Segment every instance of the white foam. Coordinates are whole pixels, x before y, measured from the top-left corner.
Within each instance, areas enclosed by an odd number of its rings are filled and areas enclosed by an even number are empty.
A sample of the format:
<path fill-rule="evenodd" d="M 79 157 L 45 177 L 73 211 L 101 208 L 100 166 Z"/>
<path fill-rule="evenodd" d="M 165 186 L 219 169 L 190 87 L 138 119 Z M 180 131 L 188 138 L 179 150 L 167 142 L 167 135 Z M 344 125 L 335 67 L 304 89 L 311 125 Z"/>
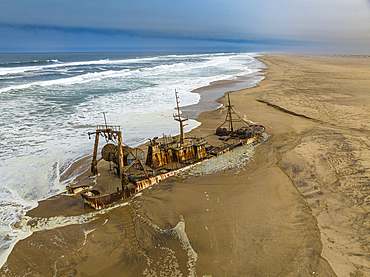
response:
<path fill-rule="evenodd" d="M 0 89 L 0 93 L 11 91 L 16 91 L 28 89 L 34 87 L 46 87 L 58 85 L 62 85 L 66 86 L 70 85 L 87 83 L 94 81 L 99 81 L 103 79 L 116 77 L 123 77 L 127 76 L 131 74 L 128 70 L 123 70 L 121 71 L 108 71 L 96 73 L 87 73 L 82 75 L 66 78 L 62 78 L 53 80 L 36 82 L 19 85 L 11 86 Z"/>
<path fill-rule="evenodd" d="M 261 138 L 258 143 L 237 147 L 228 152 L 213 159 L 205 161 L 202 163 L 188 170 L 183 172 L 178 175 L 179 177 L 191 175 L 198 176 L 206 174 L 212 174 L 233 169 L 238 171 L 244 168 L 245 165 L 253 158 L 255 151 L 255 147 L 259 144 L 267 140 L 268 137 L 266 133 L 263 133 Z"/>
<path fill-rule="evenodd" d="M 109 64 L 110 65 L 114 64 L 121 65 L 119 64 L 140 63 L 158 59 L 158 57 L 154 57 L 152 58 L 145 58 L 118 60 L 111 60 L 107 59 L 105 60 L 85 61 L 71 62 L 52 64 L 51 65 L 33 66 L 16 67 L 8 68 L 0 68 L 0 75 L 18 74 L 21 73 L 33 71 L 41 71 L 47 69 L 53 69 L 61 67 L 74 67 L 92 65 L 105 65 Z M 57 59 L 55 62 L 59 62 Z"/>
<path fill-rule="evenodd" d="M 187 265 L 189 272 L 189 276 L 193 277 L 197 276 L 196 271 L 196 264 L 198 257 L 197 253 L 194 250 L 191 245 L 187 235 L 185 231 L 185 221 L 182 215 L 180 217 L 180 222 L 175 226 L 174 231 L 176 232 L 177 236 L 180 240 L 181 244 L 183 248 L 187 253 L 188 257 Z"/>
<path fill-rule="evenodd" d="M 38 205 L 36 201 L 26 201 L 18 194 L 16 190 L 0 187 L 0 243 L 1 247 L 0 254 L 0 268 L 2 267 L 13 248 L 16 243 L 20 240 L 25 238 L 32 234 L 26 225 L 25 215 L 28 210 L 34 208 Z"/>
<path fill-rule="evenodd" d="M 182 215 L 180 215 L 180 222 L 173 228 L 168 230 L 164 230 L 160 228 L 156 225 L 144 217 L 140 216 L 139 214 L 135 214 L 139 221 L 153 230 L 158 234 L 162 234 L 171 235 L 178 239 L 183 250 L 186 251 L 188 257 L 187 264 L 186 264 L 189 272 L 188 276 L 193 277 L 197 276 L 196 269 L 196 263 L 198 256 L 192 247 L 185 231 L 185 221 Z M 156 262 L 144 253 L 141 253 L 147 258 L 147 267 L 143 271 L 143 276 L 156 276 L 156 272 L 159 270 L 161 275 L 175 274 L 177 276 L 182 276 L 181 272 L 179 269 L 179 264 L 174 251 L 168 247 L 158 244 L 157 247 L 162 251 L 162 255 L 166 258 L 160 259 L 163 257 L 155 257 L 160 260 Z"/>
<path fill-rule="evenodd" d="M 220 56 L 215 56 L 215 57 L 205 62 L 195 63 L 185 62 L 167 65 L 160 65 L 152 67 L 141 68 L 133 71 L 126 69 L 119 71 L 108 71 L 89 73 L 74 77 L 57 79 L 53 80 L 36 82 L 6 87 L 0 89 L 0 93 L 18 90 L 22 90 L 37 86 L 43 87 L 57 85 L 64 85 L 81 84 L 94 81 L 99 81 L 103 79 L 111 78 L 126 77 L 132 75 L 138 78 L 143 78 L 150 75 L 155 76 L 166 74 L 169 72 L 172 74 L 176 72 L 193 71 L 204 69 L 208 67 L 214 67 L 225 65 L 232 68 L 245 67 L 242 73 L 243 75 L 252 73 L 258 70 L 257 68 L 251 69 L 246 66 L 239 60 L 228 57 Z M 62 64 L 64 67 L 97 64 L 117 64 L 153 60 L 154 58 L 120 61 L 111 61 L 107 60 L 71 63 Z M 238 74 L 220 74 L 212 77 L 201 77 L 198 79 L 204 79 L 203 82 L 198 82 L 196 86 L 192 86 L 191 90 L 207 85 L 215 81 L 233 79 Z M 0 75 L 8 70 L 17 73 L 26 71 L 31 70 L 37 71 L 42 69 L 59 67 L 62 65 L 56 64 L 37 67 L 30 67 L 30 69 L 21 69 L 17 72 L 17 68 L 4 69 L 0 70 Z M 249 54 L 246 58 L 252 58 Z"/>

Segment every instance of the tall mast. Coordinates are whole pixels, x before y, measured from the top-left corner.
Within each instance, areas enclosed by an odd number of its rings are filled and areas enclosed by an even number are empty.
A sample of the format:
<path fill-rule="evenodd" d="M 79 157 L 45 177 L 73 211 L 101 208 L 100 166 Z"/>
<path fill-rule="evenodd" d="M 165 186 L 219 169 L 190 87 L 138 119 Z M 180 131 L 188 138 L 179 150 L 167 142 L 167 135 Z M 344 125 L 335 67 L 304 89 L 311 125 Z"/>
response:
<path fill-rule="evenodd" d="M 233 108 L 235 106 L 231 105 L 229 92 L 227 95 L 228 100 L 226 106 L 227 110 L 226 117 L 225 121 L 217 128 L 216 133 L 218 132 L 217 130 L 219 129 L 219 132 L 223 132 L 221 128 L 225 125 L 224 124 L 228 122 L 229 131 L 228 129 L 227 132 L 229 132 L 233 133 L 234 131 L 233 123 L 237 122 L 241 122 L 244 126 L 252 132 L 253 132 L 248 123 L 237 114 Z M 233 120 L 233 113 L 237 118 Z"/>
<path fill-rule="evenodd" d="M 233 132 L 233 128 L 232 115 L 232 107 L 234 106 L 231 106 L 229 94 L 227 94 L 228 96 L 228 107 L 227 105 L 228 111 L 229 123 L 229 127 L 231 131 L 232 132 Z"/>
<path fill-rule="evenodd" d="M 179 99 L 177 91 L 175 90 L 176 101 L 177 105 L 177 114 L 175 114 L 173 115 L 174 119 L 180 123 L 180 143 L 183 144 L 185 143 L 185 139 L 184 128 L 187 124 L 183 124 L 183 122 L 188 120 L 188 116 L 186 119 L 182 119 L 180 116 Z"/>

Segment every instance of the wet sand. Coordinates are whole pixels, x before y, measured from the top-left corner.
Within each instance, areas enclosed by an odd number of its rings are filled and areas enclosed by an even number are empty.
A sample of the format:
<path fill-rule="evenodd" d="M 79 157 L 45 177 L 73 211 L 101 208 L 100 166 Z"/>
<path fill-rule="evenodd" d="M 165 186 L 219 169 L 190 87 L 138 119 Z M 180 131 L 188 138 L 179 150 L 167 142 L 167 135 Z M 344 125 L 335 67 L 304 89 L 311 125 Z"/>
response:
<path fill-rule="evenodd" d="M 369 147 L 370 58 L 357 56 L 289 55 L 269 54 L 260 58 L 268 67 L 263 81 L 253 88 L 232 92 L 231 99 L 239 115 L 251 121 L 265 126 L 269 139 L 254 148 L 245 148 L 243 154 L 234 153 L 214 162 L 227 164 L 220 171 L 212 172 L 216 165 L 208 164 L 198 171 L 194 170 L 166 180 L 144 191 L 133 198 L 114 207 L 97 212 L 83 205 L 81 199 L 62 196 L 42 202 L 38 208 L 30 212 L 33 235 L 17 244 L 0 272 L 4 276 L 135 276 L 370 276 L 370 222 L 368 217 L 370 208 L 369 164 L 370 156 Z M 192 131 L 192 135 L 206 136 L 225 120 L 225 108 L 200 114 L 201 126 Z M 251 157 L 243 162 L 235 163 L 232 155 L 247 155 Z M 219 103 L 225 103 L 226 98 L 221 98 Z"/>

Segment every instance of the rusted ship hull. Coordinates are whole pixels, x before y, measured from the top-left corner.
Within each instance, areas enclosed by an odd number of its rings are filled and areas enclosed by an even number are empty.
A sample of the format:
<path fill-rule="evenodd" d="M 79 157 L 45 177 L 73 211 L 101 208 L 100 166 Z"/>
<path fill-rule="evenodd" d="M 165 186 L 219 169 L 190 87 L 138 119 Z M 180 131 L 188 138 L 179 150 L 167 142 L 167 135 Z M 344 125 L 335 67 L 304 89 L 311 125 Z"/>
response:
<path fill-rule="evenodd" d="M 260 133 L 250 138 L 246 139 L 243 140 L 236 144 L 232 145 L 227 145 L 223 148 L 218 151 L 212 152 L 211 154 L 217 157 L 230 151 L 234 148 L 240 146 L 251 144 L 258 141 L 258 140 L 261 136 L 263 132 Z"/>
<path fill-rule="evenodd" d="M 81 195 L 84 200 L 84 202 L 93 208 L 99 210 L 109 206 L 121 200 L 123 200 L 147 188 L 152 186 L 165 179 L 172 176 L 191 168 L 207 160 L 215 158 L 232 150 L 233 148 L 254 143 L 258 141 L 261 136 L 263 132 L 262 132 L 250 138 L 243 140 L 236 144 L 228 145 L 223 149 L 209 153 L 208 157 L 195 163 L 191 164 L 175 170 L 170 171 L 166 173 L 156 175 L 142 180 L 136 181 L 135 186 L 131 188 L 125 190 L 121 190 L 114 193 L 102 195 L 92 195 L 91 190 L 85 193 L 81 193 Z"/>
<path fill-rule="evenodd" d="M 99 210 L 103 208 L 107 207 L 119 201 L 129 197 L 167 178 L 175 175 L 186 170 L 203 162 L 206 160 L 212 159 L 214 157 L 211 157 L 197 162 L 172 171 L 147 178 L 142 180 L 136 181 L 135 187 L 122 190 L 110 194 L 100 195 L 96 196 L 92 191 L 94 190 L 87 191 L 86 193 L 81 193 L 81 195 L 84 200 L 84 202 L 95 209 Z"/>

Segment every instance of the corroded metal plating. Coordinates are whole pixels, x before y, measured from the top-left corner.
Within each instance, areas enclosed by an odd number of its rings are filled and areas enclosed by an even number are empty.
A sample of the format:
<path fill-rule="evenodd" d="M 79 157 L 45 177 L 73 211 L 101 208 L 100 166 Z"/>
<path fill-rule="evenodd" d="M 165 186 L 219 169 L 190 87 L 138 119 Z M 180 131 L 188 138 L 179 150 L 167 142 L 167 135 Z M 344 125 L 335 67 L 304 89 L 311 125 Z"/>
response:
<path fill-rule="evenodd" d="M 114 193 L 102 195 L 95 194 L 93 190 L 82 193 L 81 194 L 85 202 L 85 203 L 98 210 L 109 206 L 119 201 L 129 197 L 134 194 L 151 186 L 167 178 L 175 175 L 188 169 L 201 163 L 205 160 L 203 160 L 196 163 L 185 166 L 176 170 L 170 171 L 166 173 L 161 174 L 142 180 L 136 181 L 135 187 L 133 187 L 118 191 Z M 206 160 L 212 159 L 211 157 Z"/>

